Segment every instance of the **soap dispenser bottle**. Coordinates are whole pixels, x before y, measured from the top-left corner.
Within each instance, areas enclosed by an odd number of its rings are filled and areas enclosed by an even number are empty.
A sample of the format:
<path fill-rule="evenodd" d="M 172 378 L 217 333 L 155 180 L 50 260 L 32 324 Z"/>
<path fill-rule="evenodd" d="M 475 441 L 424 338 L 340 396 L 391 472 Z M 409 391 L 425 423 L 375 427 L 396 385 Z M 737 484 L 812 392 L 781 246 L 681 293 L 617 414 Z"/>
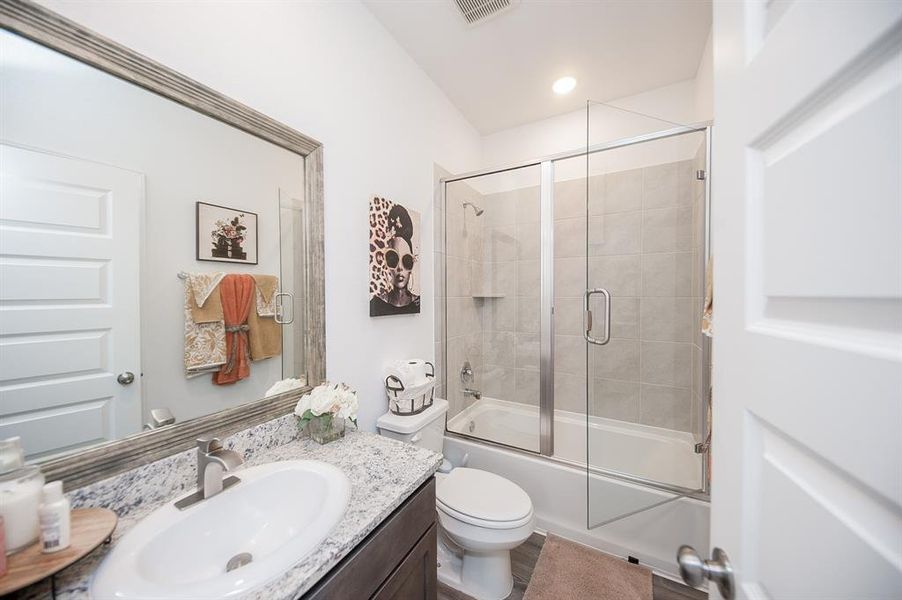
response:
<path fill-rule="evenodd" d="M 43 553 L 53 553 L 67 548 L 70 544 L 70 502 L 63 494 L 62 482 L 54 481 L 45 485 L 43 489 L 43 501 L 39 509 L 39 515 L 41 534 L 41 549 Z"/>

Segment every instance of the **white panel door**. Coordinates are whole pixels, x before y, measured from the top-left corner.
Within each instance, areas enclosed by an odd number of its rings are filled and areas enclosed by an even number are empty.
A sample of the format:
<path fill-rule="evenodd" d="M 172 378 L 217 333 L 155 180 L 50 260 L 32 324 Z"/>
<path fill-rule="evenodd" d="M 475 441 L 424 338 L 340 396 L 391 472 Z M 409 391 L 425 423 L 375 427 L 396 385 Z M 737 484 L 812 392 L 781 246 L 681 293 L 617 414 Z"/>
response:
<path fill-rule="evenodd" d="M 140 217 L 145 183 L 142 175 L 114 167 L 0 144 L 0 438 L 21 435 L 28 456 L 41 456 L 130 434 L 141 430 L 139 286 L 140 276 Z M 117 383 L 118 374 L 131 371 L 136 379 L 130 386 Z"/>
<path fill-rule="evenodd" d="M 724 548 L 734 565 L 738 598 L 831 599 L 902 598 L 902 2 L 765 2 L 749 0 L 714 2 L 715 126 L 712 162 L 714 278 L 712 547 Z"/>

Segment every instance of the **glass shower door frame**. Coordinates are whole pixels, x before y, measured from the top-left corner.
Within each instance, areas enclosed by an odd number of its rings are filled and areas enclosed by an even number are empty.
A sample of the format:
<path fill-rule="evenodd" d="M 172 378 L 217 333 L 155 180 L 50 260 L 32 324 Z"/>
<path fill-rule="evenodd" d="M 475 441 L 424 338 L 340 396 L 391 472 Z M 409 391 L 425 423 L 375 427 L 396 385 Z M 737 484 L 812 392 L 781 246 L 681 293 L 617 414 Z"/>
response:
<path fill-rule="evenodd" d="M 540 276 L 541 280 L 540 301 L 540 453 L 545 456 L 554 456 L 554 417 L 555 413 L 554 398 L 554 162 L 547 159 L 541 163 L 540 214 Z"/>
<path fill-rule="evenodd" d="M 539 311 L 539 437 L 538 452 L 459 431 L 448 430 L 448 417 L 444 428 L 447 434 L 535 455 L 554 457 L 554 288 L 553 284 L 554 266 L 554 157 L 535 161 L 529 161 L 497 169 L 488 169 L 440 179 L 442 219 L 442 251 L 444 285 L 447 290 L 448 262 L 448 228 L 447 224 L 448 206 L 448 184 L 532 167 L 539 167 L 540 181 L 539 252 L 540 276 Z M 446 306 L 442 326 L 442 342 L 444 346 L 443 390 L 449 390 L 448 380 L 451 370 L 447 361 L 448 327 L 448 311 Z"/>
<path fill-rule="evenodd" d="M 709 404 L 711 375 L 710 368 L 703 368 L 700 379 L 704 397 L 701 408 L 701 440 L 695 444 L 695 453 L 703 455 L 701 466 L 701 486 L 697 488 L 688 488 L 639 476 L 592 466 L 590 458 L 590 448 L 588 432 L 589 404 L 592 398 L 590 377 L 587 377 L 586 410 L 587 427 L 586 434 L 586 462 L 584 466 L 588 475 L 601 475 L 643 485 L 675 494 L 659 504 L 664 504 L 683 497 L 706 500 L 710 499 L 710 487 L 708 454 L 710 450 Z M 588 146 L 582 154 L 586 158 L 587 204 L 587 229 L 589 225 L 588 203 L 589 157 L 594 154 L 693 133 L 705 134 L 704 215 L 704 241 L 703 245 L 704 263 L 701 274 L 703 286 L 707 279 L 707 269 L 711 248 L 710 220 L 711 200 L 710 162 L 712 138 L 712 125 L 706 124 L 682 126 L 603 144 Z M 609 321 L 611 317 L 611 296 L 606 289 L 598 287 L 592 288 L 587 274 L 584 309 L 586 313 L 584 320 L 585 328 L 584 335 L 587 349 L 592 345 L 605 345 L 609 340 Z M 592 335 L 593 314 L 589 309 L 589 299 L 594 294 L 604 295 L 605 333 L 600 340 Z M 701 357 L 702 365 L 710 365 L 711 339 L 702 335 Z M 639 513 L 659 505 L 655 504 L 622 515 L 612 521 Z M 585 243 L 589 243 L 588 229 Z"/>
<path fill-rule="evenodd" d="M 710 173 L 711 139 L 711 125 L 705 124 L 678 126 L 668 129 L 595 145 L 578 150 L 551 155 L 538 160 L 525 161 L 498 168 L 480 170 L 439 179 L 443 225 L 442 229 L 443 271 L 447 277 L 447 184 L 486 175 L 495 174 L 527 167 L 541 167 L 540 262 L 541 266 L 540 319 L 540 444 L 537 452 L 455 431 L 445 430 L 447 435 L 491 445 L 530 455 L 540 455 L 564 465 L 586 469 L 592 473 L 689 497 L 705 500 L 709 499 L 708 460 L 702 460 L 702 489 L 690 489 L 623 473 L 592 467 L 587 459 L 584 464 L 554 456 L 554 181 L 554 162 L 570 158 L 584 157 L 601 152 L 700 131 L 706 135 L 707 169 Z M 705 239 L 704 248 L 706 265 L 710 252 L 710 176 L 705 179 Z M 701 419 L 703 426 L 701 450 L 707 453 L 710 433 L 707 426 L 708 404 L 703 402 Z M 703 338 L 702 359 L 705 365 L 710 363 L 710 339 Z M 442 324 L 442 343 L 447 345 L 447 309 Z M 702 383 L 704 390 L 710 390 L 710 375 L 706 369 L 703 373 Z M 447 380 L 451 371 L 446 363 L 443 370 L 444 390 L 448 389 Z"/>

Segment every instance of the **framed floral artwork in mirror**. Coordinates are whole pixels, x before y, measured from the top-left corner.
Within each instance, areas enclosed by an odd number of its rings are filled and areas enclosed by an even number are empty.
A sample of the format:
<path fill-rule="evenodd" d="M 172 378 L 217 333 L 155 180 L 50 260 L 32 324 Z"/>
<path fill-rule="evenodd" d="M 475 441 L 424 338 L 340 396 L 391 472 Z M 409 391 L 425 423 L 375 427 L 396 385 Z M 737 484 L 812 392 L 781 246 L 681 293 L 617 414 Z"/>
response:
<path fill-rule="evenodd" d="M 258 264 L 257 213 L 201 202 L 196 202 L 196 228 L 197 260 L 251 264 Z"/>

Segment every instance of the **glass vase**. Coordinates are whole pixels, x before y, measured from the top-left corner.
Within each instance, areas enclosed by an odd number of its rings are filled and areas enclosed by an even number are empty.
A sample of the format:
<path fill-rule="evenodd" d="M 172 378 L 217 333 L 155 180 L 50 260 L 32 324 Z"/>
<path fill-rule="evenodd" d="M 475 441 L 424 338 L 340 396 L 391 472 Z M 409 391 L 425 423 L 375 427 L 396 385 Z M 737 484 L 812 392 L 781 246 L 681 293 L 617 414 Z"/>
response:
<path fill-rule="evenodd" d="M 345 433 L 345 419 L 339 418 L 335 418 L 330 414 L 314 417 L 308 423 L 308 432 L 311 438 L 318 443 L 325 444 L 344 437 Z"/>

